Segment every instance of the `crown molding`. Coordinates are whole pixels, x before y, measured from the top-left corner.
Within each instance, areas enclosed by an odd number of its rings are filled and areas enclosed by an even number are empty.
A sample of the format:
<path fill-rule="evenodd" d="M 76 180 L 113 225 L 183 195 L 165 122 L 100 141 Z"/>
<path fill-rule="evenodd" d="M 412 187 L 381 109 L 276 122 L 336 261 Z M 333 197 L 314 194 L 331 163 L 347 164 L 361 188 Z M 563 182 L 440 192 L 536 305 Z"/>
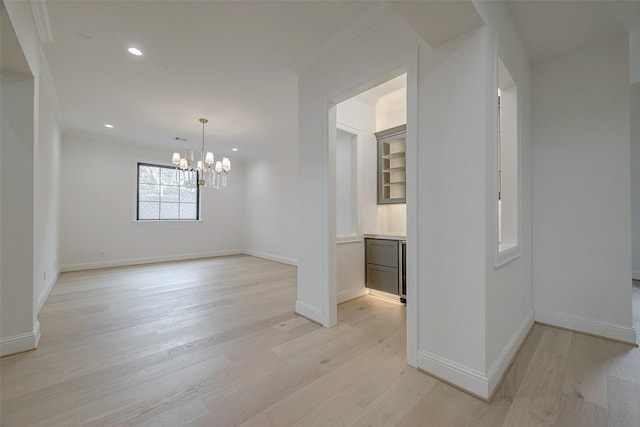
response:
<path fill-rule="evenodd" d="M 41 43 L 46 44 L 53 41 L 53 35 L 49 17 L 48 8 L 45 0 L 29 0 L 35 24 Z"/>

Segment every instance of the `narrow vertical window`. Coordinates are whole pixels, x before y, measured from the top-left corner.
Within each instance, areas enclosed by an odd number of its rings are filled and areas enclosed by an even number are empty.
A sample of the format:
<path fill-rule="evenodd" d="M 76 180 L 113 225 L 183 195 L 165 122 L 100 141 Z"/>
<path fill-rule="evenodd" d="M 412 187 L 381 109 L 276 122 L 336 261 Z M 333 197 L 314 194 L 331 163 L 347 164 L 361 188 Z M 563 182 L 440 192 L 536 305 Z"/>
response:
<path fill-rule="evenodd" d="M 517 87 L 512 77 L 502 61 L 498 58 L 498 90 L 496 95 L 497 115 L 497 187 L 496 191 L 497 215 L 497 251 L 498 255 L 497 264 L 501 264 L 519 255 L 519 220 L 520 216 L 519 207 L 520 188 L 519 153 L 519 127 Z"/>

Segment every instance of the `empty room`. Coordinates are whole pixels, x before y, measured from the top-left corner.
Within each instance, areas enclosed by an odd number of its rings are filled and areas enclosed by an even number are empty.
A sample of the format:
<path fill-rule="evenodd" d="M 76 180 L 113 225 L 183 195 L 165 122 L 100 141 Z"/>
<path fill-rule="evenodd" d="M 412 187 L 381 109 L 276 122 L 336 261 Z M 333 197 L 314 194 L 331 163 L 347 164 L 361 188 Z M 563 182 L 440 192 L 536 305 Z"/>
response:
<path fill-rule="evenodd" d="M 305 0 L 169 1 L 0 0 L 0 425 L 11 426 L 636 426 L 640 424 L 640 156 L 640 1 L 460 1 Z"/>

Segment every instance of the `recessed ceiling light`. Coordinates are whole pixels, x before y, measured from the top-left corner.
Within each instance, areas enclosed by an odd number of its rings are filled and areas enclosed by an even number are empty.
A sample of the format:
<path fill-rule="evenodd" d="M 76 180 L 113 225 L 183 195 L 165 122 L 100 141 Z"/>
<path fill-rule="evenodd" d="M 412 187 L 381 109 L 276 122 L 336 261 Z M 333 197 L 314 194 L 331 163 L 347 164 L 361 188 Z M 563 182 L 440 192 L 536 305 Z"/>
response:
<path fill-rule="evenodd" d="M 104 126 L 107 128 L 113 128 L 115 127 L 111 124 L 105 124 Z"/>
<path fill-rule="evenodd" d="M 141 50 L 138 50 L 140 49 L 134 47 L 130 47 L 129 49 L 128 47 L 128 52 L 132 54 L 133 55 L 137 56 L 141 56 L 142 54 Z"/>
<path fill-rule="evenodd" d="M 237 152 L 238 150 L 238 148 L 232 148 L 232 151 Z"/>

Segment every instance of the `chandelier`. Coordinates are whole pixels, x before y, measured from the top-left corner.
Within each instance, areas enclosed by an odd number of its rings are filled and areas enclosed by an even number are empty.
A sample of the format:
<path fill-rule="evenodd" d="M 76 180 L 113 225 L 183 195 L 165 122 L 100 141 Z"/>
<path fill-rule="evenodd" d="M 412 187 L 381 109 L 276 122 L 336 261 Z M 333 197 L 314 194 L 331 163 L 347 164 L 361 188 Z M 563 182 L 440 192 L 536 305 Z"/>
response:
<path fill-rule="evenodd" d="M 223 157 L 221 161 L 216 161 L 212 152 L 205 152 L 204 139 L 204 130 L 205 124 L 209 121 L 205 118 L 200 118 L 199 121 L 202 125 L 202 138 L 201 155 L 194 169 L 194 154 L 191 149 L 183 158 L 179 152 L 174 152 L 172 158 L 172 163 L 179 169 L 183 171 L 194 171 L 198 173 L 198 185 L 215 189 L 225 188 L 227 184 L 227 176 L 231 169 L 231 163 L 229 158 Z"/>

